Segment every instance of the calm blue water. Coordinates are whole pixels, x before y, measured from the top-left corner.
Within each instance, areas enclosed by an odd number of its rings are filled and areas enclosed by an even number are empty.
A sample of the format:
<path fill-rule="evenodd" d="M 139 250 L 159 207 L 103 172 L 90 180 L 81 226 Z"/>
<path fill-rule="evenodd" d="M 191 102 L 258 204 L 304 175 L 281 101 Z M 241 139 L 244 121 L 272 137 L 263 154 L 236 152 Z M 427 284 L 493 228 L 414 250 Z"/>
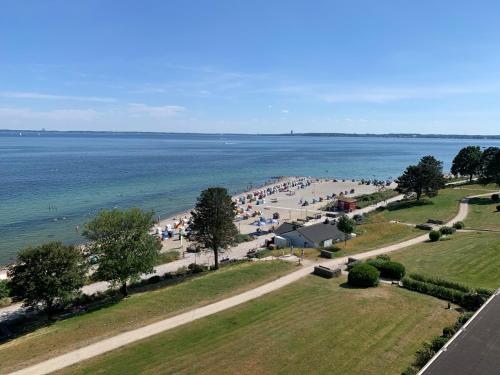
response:
<path fill-rule="evenodd" d="M 12 134 L 0 133 L 0 263 L 10 262 L 21 247 L 50 240 L 78 241 L 79 237 L 75 230 L 76 225 L 82 226 L 102 208 L 138 206 L 147 209 L 154 209 L 158 215 L 165 216 L 192 207 L 199 192 L 207 186 L 222 185 L 234 193 L 245 190 L 250 183 L 261 184 L 273 176 L 296 175 L 365 178 L 380 178 L 397 177 L 407 164 L 414 163 L 423 155 L 432 154 L 444 161 L 447 171 L 454 155 L 463 145 L 500 146 L 500 141 L 480 140 L 363 138 L 338 138 L 287 136 L 211 135 L 153 135 L 109 134 L 86 135 L 41 133 L 20 136 Z"/>

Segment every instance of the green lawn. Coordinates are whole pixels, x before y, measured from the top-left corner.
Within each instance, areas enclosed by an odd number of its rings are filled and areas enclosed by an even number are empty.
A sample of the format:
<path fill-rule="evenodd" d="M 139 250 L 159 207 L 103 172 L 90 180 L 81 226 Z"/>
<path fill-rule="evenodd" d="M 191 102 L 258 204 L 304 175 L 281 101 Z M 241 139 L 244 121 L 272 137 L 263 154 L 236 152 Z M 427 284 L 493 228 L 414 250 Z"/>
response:
<path fill-rule="evenodd" d="M 467 228 L 500 230 L 500 211 L 497 211 L 496 206 L 500 205 L 500 202 L 493 202 L 490 197 L 482 197 L 478 198 L 473 198 L 469 200 L 469 212 L 465 224 Z"/>
<path fill-rule="evenodd" d="M 296 269 L 295 265 L 282 261 L 247 263 L 234 266 L 227 266 L 216 272 L 211 273 L 171 286 L 152 291 L 134 294 L 118 303 L 99 310 L 57 322 L 11 341 L 0 346 L 0 360 L 2 373 L 37 362 L 122 332 L 130 330 L 177 314 L 242 292 L 275 279 Z"/>
<path fill-rule="evenodd" d="M 392 259 L 403 263 L 407 268 L 407 272 L 415 272 L 444 278 L 449 280 L 463 283 L 475 287 L 500 288 L 500 233 L 456 233 L 450 240 L 424 243 L 390 254 Z"/>
<path fill-rule="evenodd" d="M 443 327 L 455 321 L 457 313 L 443 308 L 444 303 L 434 298 L 395 287 L 386 285 L 368 289 L 353 289 L 338 285 L 346 278 L 328 280 L 313 276 L 308 276 L 300 281 L 256 300 L 139 342 L 62 371 L 71 374 L 253 374 L 327 374 L 352 375 L 399 374 L 412 360 L 415 352 L 423 342 L 440 333 Z"/>
<path fill-rule="evenodd" d="M 434 219 L 448 221 L 452 219 L 457 213 L 460 200 L 467 196 L 481 194 L 491 191 L 489 187 L 485 187 L 481 185 L 467 185 L 460 188 L 449 188 L 440 190 L 438 196 L 428 199 L 431 204 L 396 210 L 384 210 L 384 217 L 389 220 L 397 220 L 402 222 L 418 224 L 427 222 L 428 219 Z"/>

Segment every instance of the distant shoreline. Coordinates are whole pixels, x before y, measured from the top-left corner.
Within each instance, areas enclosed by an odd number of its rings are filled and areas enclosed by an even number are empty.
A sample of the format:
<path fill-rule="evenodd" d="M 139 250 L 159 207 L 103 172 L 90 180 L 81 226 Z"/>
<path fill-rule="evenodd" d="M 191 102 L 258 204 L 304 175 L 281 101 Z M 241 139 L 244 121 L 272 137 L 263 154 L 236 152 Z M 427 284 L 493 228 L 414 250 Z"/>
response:
<path fill-rule="evenodd" d="M 281 136 L 287 136 L 292 137 L 296 136 L 311 137 L 348 137 L 381 138 L 408 138 L 437 139 L 471 139 L 494 140 L 500 140 L 500 135 L 487 135 L 439 134 L 403 133 L 384 133 L 380 134 L 374 133 L 279 133 L 274 134 L 266 133 L 259 134 L 255 133 L 195 133 L 173 132 L 144 132 L 122 131 L 118 132 L 114 131 L 71 131 L 49 130 L 30 130 L 8 129 L 0 129 L 0 135 L 20 136 L 18 134 L 27 135 L 35 135 L 39 136 L 44 135 L 100 135 L 104 136 L 135 135 L 151 136 L 166 135 L 185 135 L 208 136 L 253 136 L 258 137 Z"/>

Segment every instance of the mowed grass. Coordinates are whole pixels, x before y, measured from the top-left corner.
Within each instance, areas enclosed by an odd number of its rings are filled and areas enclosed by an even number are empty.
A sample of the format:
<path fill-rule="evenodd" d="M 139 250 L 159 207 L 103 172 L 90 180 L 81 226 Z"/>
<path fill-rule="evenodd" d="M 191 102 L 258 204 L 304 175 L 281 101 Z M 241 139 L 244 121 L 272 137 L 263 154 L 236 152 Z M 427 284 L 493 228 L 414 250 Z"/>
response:
<path fill-rule="evenodd" d="M 4 344 L 0 345 L 0 356 L 1 372 L 5 373 L 18 368 L 23 367 L 106 338 L 177 314 L 245 291 L 275 279 L 296 269 L 295 265 L 282 261 L 248 263 L 225 267 L 218 271 L 211 273 L 171 286 L 152 291 L 135 294 L 126 299 L 102 309 L 60 321 L 13 340 Z"/>
<path fill-rule="evenodd" d="M 328 280 L 313 276 L 308 276 L 302 280 L 256 300 L 125 347 L 62 371 L 65 374 L 282 374 L 337 374 L 342 375 L 399 374 L 412 360 L 415 352 L 423 342 L 440 333 L 443 327 L 453 322 L 458 313 L 444 309 L 443 302 L 431 297 L 388 285 L 367 289 L 353 289 L 340 286 L 346 278 Z"/>
<path fill-rule="evenodd" d="M 500 202 L 493 202 L 490 197 L 480 197 L 476 198 L 469 199 L 469 212 L 465 224 L 467 228 L 500 230 L 500 211 L 497 211 L 496 207 L 500 204 Z"/>
<path fill-rule="evenodd" d="M 451 236 L 449 240 L 444 241 L 424 243 L 390 254 L 391 258 L 404 264 L 409 272 L 415 272 L 463 283 L 473 287 L 500 288 L 500 233 L 483 233 L 458 233 Z"/>
<path fill-rule="evenodd" d="M 357 253 L 379 248 L 385 246 L 404 241 L 422 234 L 422 231 L 408 225 L 396 223 L 391 223 L 386 219 L 382 213 L 377 213 L 368 216 L 367 223 L 356 226 L 356 237 L 347 241 L 347 245 L 343 242 L 337 244 L 342 250 L 342 255 Z"/>
<path fill-rule="evenodd" d="M 460 200 L 468 196 L 482 194 L 491 190 L 480 185 L 466 185 L 466 187 L 456 188 L 448 188 L 440 190 L 438 196 L 431 198 L 422 198 L 429 200 L 431 204 L 396 210 L 385 210 L 383 213 L 385 218 L 389 220 L 397 220 L 402 222 L 415 224 L 424 223 L 429 219 L 434 219 L 448 221 L 452 219 L 458 212 Z"/>

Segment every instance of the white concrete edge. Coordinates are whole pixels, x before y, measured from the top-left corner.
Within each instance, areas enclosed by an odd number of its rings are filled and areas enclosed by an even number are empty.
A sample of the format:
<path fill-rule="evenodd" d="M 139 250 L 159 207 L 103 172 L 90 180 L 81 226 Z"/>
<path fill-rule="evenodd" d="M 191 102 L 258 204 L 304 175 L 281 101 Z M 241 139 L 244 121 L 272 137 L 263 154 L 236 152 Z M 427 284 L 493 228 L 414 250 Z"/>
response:
<path fill-rule="evenodd" d="M 427 363 L 416 375 L 423 375 L 424 373 L 433 362 L 436 361 L 439 356 L 446 351 L 449 345 L 460 336 L 461 333 L 466 330 L 466 328 L 478 315 L 497 295 L 500 295 L 500 289 L 494 292 L 490 297 L 473 315 L 446 343 Z"/>

